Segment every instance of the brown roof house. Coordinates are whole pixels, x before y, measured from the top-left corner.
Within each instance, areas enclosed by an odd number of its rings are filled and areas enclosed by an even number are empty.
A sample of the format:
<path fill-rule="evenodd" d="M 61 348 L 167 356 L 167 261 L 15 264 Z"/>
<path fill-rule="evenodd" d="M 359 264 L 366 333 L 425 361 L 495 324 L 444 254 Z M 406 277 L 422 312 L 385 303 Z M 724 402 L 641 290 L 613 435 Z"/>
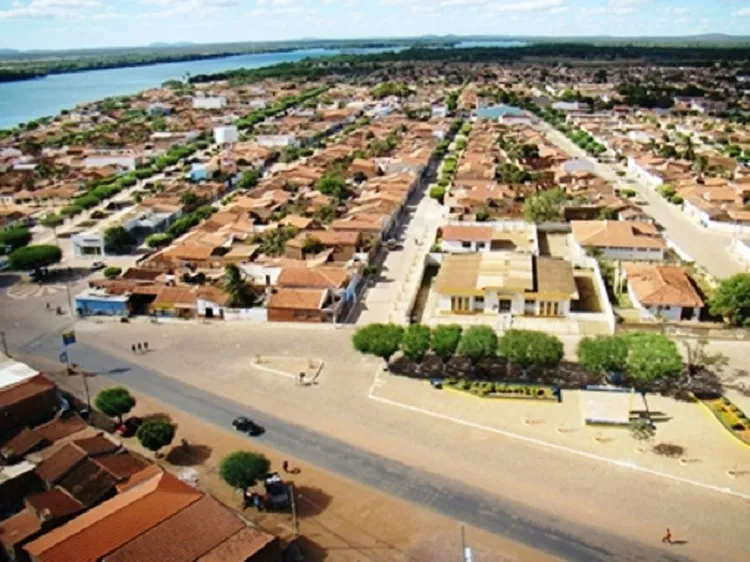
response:
<path fill-rule="evenodd" d="M 273 289 L 267 301 L 266 307 L 269 321 L 284 322 L 316 322 L 320 323 L 335 322 L 338 318 L 341 308 L 342 300 L 329 289 L 325 288 L 300 288 L 278 287 Z"/>
<path fill-rule="evenodd" d="M 574 258 L 583 256 L 591 252 L 600 254 L 603 258 L 619 261 L 649 261 L 660 262 L 664 259 L 665 242 L 654 225 L 640 222 L 597 220 L 595 221 L 572 221 L 571 250 Z"/>
<path fill-rule="evenodd" d="M 699 320 L 704 303 L 689 276 L 683 267 L 677 266 L 667 266 L 639 263 L 624 264 L 623 270 L 628 284 L 628 294 L 633 305 L 637 308 L 644 319 L 659 319 L 672 321 L 687 320 Z"/>

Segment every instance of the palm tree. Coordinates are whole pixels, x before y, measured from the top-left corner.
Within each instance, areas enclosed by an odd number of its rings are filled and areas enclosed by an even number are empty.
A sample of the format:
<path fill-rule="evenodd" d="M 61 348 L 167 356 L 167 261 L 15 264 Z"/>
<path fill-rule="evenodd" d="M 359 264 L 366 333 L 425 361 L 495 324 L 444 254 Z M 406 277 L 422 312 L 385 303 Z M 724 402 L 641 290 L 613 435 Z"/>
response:
<path fill-rule="evenodd" d="M 243 278 L 242 274 L 238 267 L 234 264 L 228 264 L 225 269 L 223 284 L 223 288 L 229 296 L 228 306 L 235 308 L 244 308 L 253 306 L 255 299 L 254 295 Z"/>

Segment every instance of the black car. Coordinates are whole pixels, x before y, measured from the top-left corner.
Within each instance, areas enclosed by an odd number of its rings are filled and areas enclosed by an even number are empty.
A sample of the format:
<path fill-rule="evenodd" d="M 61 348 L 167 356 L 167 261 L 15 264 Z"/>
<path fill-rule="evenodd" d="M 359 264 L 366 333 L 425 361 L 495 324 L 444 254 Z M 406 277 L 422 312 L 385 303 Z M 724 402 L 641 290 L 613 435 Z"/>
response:
<path fill-rule="evenodd" d="M 239 431 L 245 432 L 252 436 L 256 436 L 260 435 L 264 433 L 264 428 L 257 424 L 253 421 L 245 417 L 236 417 L 232 422 L 233 427 Z"/>

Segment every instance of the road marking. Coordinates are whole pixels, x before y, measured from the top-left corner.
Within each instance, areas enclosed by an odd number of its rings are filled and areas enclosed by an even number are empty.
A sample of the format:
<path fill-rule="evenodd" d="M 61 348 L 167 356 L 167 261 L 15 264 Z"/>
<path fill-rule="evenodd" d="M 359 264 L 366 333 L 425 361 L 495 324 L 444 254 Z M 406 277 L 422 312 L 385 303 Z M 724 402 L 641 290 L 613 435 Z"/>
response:
<path fill-rule="evenodd" d="M 708 484 L 640 466 L 630 461 L 618 460 L 563 446 L 557 444 L 465 420 L 378 396 L 374 394 L 375 389 L 384 385 L 385 381 L 380 381 L 380 375 L 383 367 L 378 367 L 371 387 L 368 393 L 368 398 L 378 402 L 471 428 L 496 434 L 546 448 L 575 455 L 621 468 L 629 469 L 690 485 L 707 490 L 732 496 L 750 501 L 750 496 L 726 487 L 721 487 Z"/>
<path fill-rule="evenodd" d="M 297 376 L 280 370 L 262 366 L 257 363 L 251 363 L 252 367 L 278 376 L 282 376 L 286 378 L 295 379 L 297 378 Z"/>
<path fill-rule="evenodd" d="M 25 283 L 9 287 L 6 292 L 7 296 L 16 300 L 24 300 L 28 298 L 35 298 L 47 296 L 51 296 L 61 291 L 65 290 L 65 286 L 58 284 L 41 285 L 30 283 Z"/>

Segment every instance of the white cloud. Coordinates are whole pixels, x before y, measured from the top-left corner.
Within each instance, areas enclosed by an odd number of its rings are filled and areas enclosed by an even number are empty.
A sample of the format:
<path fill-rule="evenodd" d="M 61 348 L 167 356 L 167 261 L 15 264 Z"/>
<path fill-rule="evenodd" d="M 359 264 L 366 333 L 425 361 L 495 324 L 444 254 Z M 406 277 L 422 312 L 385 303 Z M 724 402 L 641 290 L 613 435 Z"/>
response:
<path fill-rule="evenodd" d="M 739 17 L 750 17 L 750 7 L 746 7 L 748 8 L 743 8 L 733 13 L 735 14 L 732 15 Z"/>
<path fill-rule="evenodd" d="M 4 10 L 0 10 L 0 20 L 7 20 L 27 18 L 74 18 L 81 17 L 92 9 L 96 9 L 102 7 L 101 0 L 32 0 L 27 3 L 18 1 L 14 1 L 9 9 Z"/>
<path fill-rule="evenodd" d="M 637 7 L 651 2 L 653 0 L 609 0 L 606 11 L 615 14 L 620 15 L 632 13 Z"/>
<path fill-rule="evenodd" d="M 240 0 L 135 0 L 141 5 L 158 7 L 162 9 L 156 11 L 139 13 L 137 17 L 140 19 L 163 19 L 181 15 L 189 14 L 199 17 L 206 17 L 217 13 L 224 9 L 237 6 Z"/>

